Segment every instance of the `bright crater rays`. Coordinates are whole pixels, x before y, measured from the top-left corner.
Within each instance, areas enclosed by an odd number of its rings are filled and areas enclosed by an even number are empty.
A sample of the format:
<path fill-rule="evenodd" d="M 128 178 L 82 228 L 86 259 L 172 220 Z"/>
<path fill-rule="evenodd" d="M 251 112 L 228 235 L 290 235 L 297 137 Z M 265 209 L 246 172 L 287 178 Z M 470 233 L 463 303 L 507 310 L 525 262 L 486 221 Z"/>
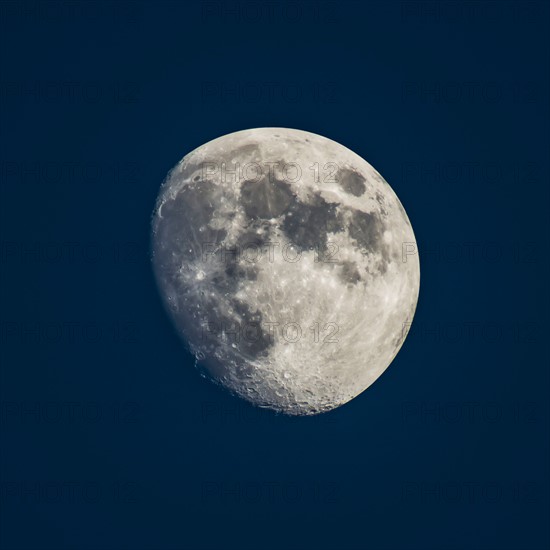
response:
<path fill-rule="evenodd" d="M 225 388 L 256 405 L 293 415 L 308 415 L 327 411 L 348 402 L 370 386 L 386 369 L 400 349 L 414 315 L 419 291 L 420 271 L 413 230 L 404 209 L 389 185 L 372 166 L 353 152 L 331 140 L 308 132 L 281 128 L 260 128 L 233 133 L 209 142 L 187 155 L 169 174 L 160 191 L 153 218 L 153 263 L 159 288 L 175 326 L 199 361 L 200 371 Z"/>

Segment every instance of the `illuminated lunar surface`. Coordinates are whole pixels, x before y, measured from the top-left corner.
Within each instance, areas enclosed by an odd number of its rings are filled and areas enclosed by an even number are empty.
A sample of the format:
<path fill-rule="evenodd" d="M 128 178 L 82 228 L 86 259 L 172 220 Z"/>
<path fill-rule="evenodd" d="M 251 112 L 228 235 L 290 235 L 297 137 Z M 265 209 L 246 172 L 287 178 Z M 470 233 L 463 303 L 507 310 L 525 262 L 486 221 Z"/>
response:
<path fill-rule="evenodd" d="M 282 128 L 260 128 L 233 133 L 207 143 L 184 157 L 169 174 L 161 188 L 153 216 L 152 233 L 153 264 L 160 292 L 176 328 L 196 358 L 201 373 L 254 405 L 293 415 L 309 415 L 327 411 L 346 403 L 368 388 L 388 367 L 400 349 L 415 312 L 419 289 L 420 273 L 412 226 L 398 198 L 380 174 L 361 157 L 332 140 L 308 132 Z"/>

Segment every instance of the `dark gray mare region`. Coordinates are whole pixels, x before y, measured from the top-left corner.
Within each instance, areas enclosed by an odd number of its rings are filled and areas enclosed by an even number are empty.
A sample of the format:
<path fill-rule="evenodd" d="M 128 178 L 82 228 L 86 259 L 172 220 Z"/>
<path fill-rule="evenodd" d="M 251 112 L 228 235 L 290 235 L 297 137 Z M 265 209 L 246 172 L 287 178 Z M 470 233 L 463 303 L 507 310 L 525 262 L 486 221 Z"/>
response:
<path fill-rule="evenodd" d="M 155 221 L 154 234 L 154 264 L 157 277 L 165 288 L 173 289 L 172 295 L 178 309 L 169 308 L 175 321 L 187 338 L 208 357 L 232 344 L 237 353 L 251 361 L 266 356 L 273 344 L 271 335 L 261 312 L 252 310 L 248 304 L 235 296 L 241 282 L 256 280 L 258 265 L 241 260 L 240 253 L 246 248 L 262 250 L 273 241 L 271 222 L 276 219 L 283 234 L 300 250 L 316 250 L 321 261 L 329 257 L 328 233 L 346 232 L 364 253 L 382 253 L 382 261 L 378 267 L 383 274 L 390 259 L 387 245 L 383 242 L 384 224 L 383 197 L 378 194 L 376 198 L 383 214 L 365 212 L 326 201 L 317 191 L 304 200 L 298 199 L 288 182 L 266 174 L 257 181 L 247 180 L 241 183 L 239 199 L 245 214 L 245 229 L 232 244 L 236 251 L 233 255 L 226 242 L 227 230 L 213 228 L 211 223 L 218 214 L 215 208 L 230 190 L 208 179 L 198 165 L 184 161 L 181 173 L 175 177 L 186 179 L 189 183 L 183 186 L 175 198 L 166 201 Z M 344 191 L 354 196 L 361 196 L 366 190 L 365 178 L 351 168 L 341 168 L 337 175 L 337 181 Z M 347 285 L 355 285 L 364 279 L 359 266 L 352 261 L 337 261 L 333 265 L 339 278 Z M 224 162 L 244 155 L 257 159 L 257 146 L 248 145 L 225 155 Z M 205 245 L 226 251 L 223 258 L 215 255 L 204 256 Z M 200 267 L 204 268 L 204 278 L 197 280 L 195 274 Z M 223 375 L 222 366 L 210 370 Z M 225 215 L 228 222 L 235 214 Z M 225 197 L 229 201 L 234 200 L 234 195 Z"/>

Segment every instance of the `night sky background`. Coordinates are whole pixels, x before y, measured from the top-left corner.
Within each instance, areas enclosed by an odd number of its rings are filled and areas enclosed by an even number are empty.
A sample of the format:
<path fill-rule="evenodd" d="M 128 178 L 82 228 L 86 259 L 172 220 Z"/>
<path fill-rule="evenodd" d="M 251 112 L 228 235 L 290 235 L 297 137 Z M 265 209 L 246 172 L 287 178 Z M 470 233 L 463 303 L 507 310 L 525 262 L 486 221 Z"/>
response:
<path fill-rule="evenodd" d="M 540 550 L 549 548 L 549 386 L 547 337 L 549 261 L 549 4 L 545 2 L 268 2 L 2 2 L 0 9 L 0 155 L 0 384 L 0 548 L 4 550 L 203 549 Z M 225 133 L 262 126 L 299 128 L 329 137 L 361 155 L 386 178 L 406 208 L 420 246 L 421 294 L 410 334 L 393 364 L 372 387 L 344 407 L 315 418 L 287 418 L 249 407 L 200 378 L 163 309 L 152 275 L 149 246 L 150 218 L 159 187 L 169 169 L 191 150 Z"/>

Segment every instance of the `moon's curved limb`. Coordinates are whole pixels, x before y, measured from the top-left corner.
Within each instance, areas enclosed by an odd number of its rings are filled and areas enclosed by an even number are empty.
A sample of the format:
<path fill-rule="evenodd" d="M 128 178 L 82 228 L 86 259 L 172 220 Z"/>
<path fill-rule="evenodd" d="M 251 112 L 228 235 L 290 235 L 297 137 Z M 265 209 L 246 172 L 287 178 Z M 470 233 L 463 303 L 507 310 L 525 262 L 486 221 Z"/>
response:
<path fill-rule="evenodd" d="M 190 153 L 171 171 L 161 189 L 153 218 L 153 262 L 158 284 L 174 323 L 211 378 L 251 403 L 295 415 L 315 414 L 335 408 L 360 394 L 382 374 L 400 349 L 417 305 L 420 275 L 418 256 L 404 251 L 416 250 L 413 230 L 401 203 L 385 180 L 364 159 L 332 140 L 306 132 L 281 128 L 262 128 L 233 133 L 212 141 Z"/>

